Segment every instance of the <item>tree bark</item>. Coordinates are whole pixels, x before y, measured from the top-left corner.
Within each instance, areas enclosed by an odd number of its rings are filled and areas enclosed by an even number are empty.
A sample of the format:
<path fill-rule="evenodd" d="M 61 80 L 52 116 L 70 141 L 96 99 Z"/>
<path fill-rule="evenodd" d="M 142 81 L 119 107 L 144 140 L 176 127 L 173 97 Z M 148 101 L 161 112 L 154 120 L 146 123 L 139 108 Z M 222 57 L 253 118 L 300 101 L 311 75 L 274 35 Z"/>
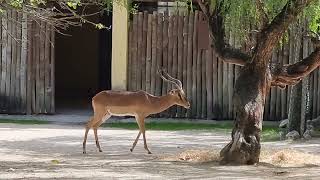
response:
<path fill-rule="evenodd" d="M 234 98 L 234 102 L 236 110 L 236 117 L 235 124 L 234 128 L 232 132 L 232 139 L 230 143 L 225 147 L 221 150 L 220 155 L 222 159 L 221 163 L 223 164 L 227 163 L 242 164 L 254 164 L 259 162 L 260 151 L 261 147 L 260 142 L 260 135 L 262 128 L 263 115 L 266 95 L 270 88 L 271 82 L 269 77 L 270 73 L 266 67 L 256 66 L 256 64 L 248 64 L 241 69 L 240 74 L 236 82 L 235 87 Z"/>
<path fill-rule="evenodd" d="M 258 37 L 257 45 L 251 55 L 230 47 L 224 40 L 224 28 L 221 8 L 224 1 L 222 0 L 216 5 L 214 10 L 210 10 L 210 5 L 208 2 L 204 3 L 200 0 L 197 1 L 202 11 L 208 19 L 211 38 L 213 43 L 212 46 L 219 58 L 226 62 L 243 66 L 240 71 L 239 77 L 236 81 L 234 92 L 234 101 L 236 113 L 235 124 L 231 135 L 233 139 L 219 152 L 222 159 L 221 163 L 244 164 L 255 164 L 259 162 L 260 152 L 261 148 L 260 139 L 262 128 L 263 115 L 266 96 L 269 92 L 271 85 L 284 88 L 288 85 L 294 85 L 320 65 L 320 44 L 317 40 L 316 50 L 308 57 L 292 65 L 287 65 L 283 66 L 270 64 L 270 59 L 273 49 L 279 41 L 290 24 L 295 20 L 297 16 L 312 0 L 289 0 L 280 13 L 274 18 L 270 24 L 265 24 Z M 257 0 L 260 13 L 263 13 L 263 1 Z"/>
<path fill-rule="evenodd" d="M 302 87 L 302 82 L 299 82 L 298 84 L 293 87 L 292 86 L 290 97 L 290 102 L 288 118 L 289 120 L 288 128 L 288 132 L 295 130 L 295 131 L 300 132 L 300 127 L 301 113 Z"/>

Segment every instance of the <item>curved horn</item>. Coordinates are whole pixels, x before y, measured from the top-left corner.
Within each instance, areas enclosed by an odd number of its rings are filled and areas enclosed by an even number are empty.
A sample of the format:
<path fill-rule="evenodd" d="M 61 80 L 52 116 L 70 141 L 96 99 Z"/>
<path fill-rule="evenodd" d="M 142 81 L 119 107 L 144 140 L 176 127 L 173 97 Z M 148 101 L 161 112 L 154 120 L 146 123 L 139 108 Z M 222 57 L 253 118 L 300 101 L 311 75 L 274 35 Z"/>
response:
<path fill-rule="evenodd" d="M 159 69 L 158 67 L 158 73 L 163 80 L 173 83 L 178 89 L 182 89 L 182 85 L 181 81 L 172 77 L 167 73 L 163 70 L 165 69 Z"/>

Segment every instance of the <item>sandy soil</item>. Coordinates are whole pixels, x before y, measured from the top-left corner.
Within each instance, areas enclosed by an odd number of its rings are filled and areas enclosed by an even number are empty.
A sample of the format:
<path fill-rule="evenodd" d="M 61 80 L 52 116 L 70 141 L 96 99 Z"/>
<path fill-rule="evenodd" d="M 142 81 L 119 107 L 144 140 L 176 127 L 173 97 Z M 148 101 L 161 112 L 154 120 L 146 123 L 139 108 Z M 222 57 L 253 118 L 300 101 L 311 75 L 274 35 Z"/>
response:
<path fill-rule="evenodd" d="M 94 142 L 93 132 L 90 130 L 87 146 L 87 155 L 82 155 L 82 141 L 84 130 L 82 126 L 37 125 L 0 124 L 0 179 L 17 179 L 21 178 L 28 179 L 114 179 L 282 179 L 286 178 L 295 179 L 318 179 L 320 175 L 320 138 L 304 142 L 275 142 L 263 143 L 262 163 L 255 166 L 222 166 L 217 163 L 218 152 L 229 140 L 229 135 L 221 132 L 205 131 L 178 131 L 174 132 L 158 131 L 147 131 L 148 145 L 153 154 L 147 155 L 140 140 L 134 152 L 130 153 L 129 149 L 137 133 L 136 130 L 111 129 L 105 128 L 99 130 L 100 140 L 104 153 L 97 152 Z"/>

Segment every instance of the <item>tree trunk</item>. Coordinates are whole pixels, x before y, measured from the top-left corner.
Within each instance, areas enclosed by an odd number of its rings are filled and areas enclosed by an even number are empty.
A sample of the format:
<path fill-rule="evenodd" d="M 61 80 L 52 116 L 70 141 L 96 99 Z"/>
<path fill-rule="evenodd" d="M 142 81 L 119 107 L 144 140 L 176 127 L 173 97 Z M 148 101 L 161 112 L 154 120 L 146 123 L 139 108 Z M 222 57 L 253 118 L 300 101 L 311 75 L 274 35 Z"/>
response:
<path fill-rule="evenodd" d="M 260 67 L 253 63 L 252 63 L 245 66 L 241 69 L 240 74 L 236 82 L 235 87 L 234 98 L 234 102 L 236 110 L 236 117 L 235 124 L 234 128 L 232 132 L 232 139 L 230 143 L 221 150 L 220 155 L 222 159 L 221 163 L 248 164 L 254 164 L 259 162 L 260 151 L 261 147 L 260 142 L 260 135 L 262 128 L 263 114 L 265 102 L 266 95 L 270 88 L 270 79 L 268 78 L 270 74 L 269 69 L 265 67 Z"/>
<path fill-rule="evenodd" d="M 298 132 L 300 132 L 300 128 L 301 112 L 302 86 L 302 82 L 299 82 L 298 84 L 292 87 L 290 97 L 289 115 L 288 116 L 289 121 L 288 130 L 289 132 L 295 130 Z"/>

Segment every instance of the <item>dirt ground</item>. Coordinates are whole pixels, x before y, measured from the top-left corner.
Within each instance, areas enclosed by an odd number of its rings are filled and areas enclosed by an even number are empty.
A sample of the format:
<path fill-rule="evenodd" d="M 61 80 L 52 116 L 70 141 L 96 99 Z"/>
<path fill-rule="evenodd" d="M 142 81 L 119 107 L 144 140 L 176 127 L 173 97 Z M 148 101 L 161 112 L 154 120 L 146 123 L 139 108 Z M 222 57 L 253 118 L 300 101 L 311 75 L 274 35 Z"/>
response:
<path fill-rule="evenodd" d="M 222 166 L 217 162 L 218 152 L 230 140 L 230 134 L 211 131 L 177 131 L 173 132 L 163 131 L 147 131 L 148 145 L 153 154 L 148 155 L 143 148 L 143 141 L 140 140 L 134 152 L 128 151 L 137 134 L 137 130 L 128 130 L 103 128 L 99 130 L 100 143 L 104 152 L 98 153 L 94 143 L 93 131 L 89 133 L 86 155 L 82 154 L 82 140 L 84 132 L 83 126 L 41 125 L 0 124 L 0 179 L 127 179 L 283 179 L 287 178 L 294 179 L 318 179 L 320 175 L 320 139 L 313 139 L 309 141 L 291 142 L 273 142 L 263 143 L 261 159 L 261 164 L 254 166 Z"/>

